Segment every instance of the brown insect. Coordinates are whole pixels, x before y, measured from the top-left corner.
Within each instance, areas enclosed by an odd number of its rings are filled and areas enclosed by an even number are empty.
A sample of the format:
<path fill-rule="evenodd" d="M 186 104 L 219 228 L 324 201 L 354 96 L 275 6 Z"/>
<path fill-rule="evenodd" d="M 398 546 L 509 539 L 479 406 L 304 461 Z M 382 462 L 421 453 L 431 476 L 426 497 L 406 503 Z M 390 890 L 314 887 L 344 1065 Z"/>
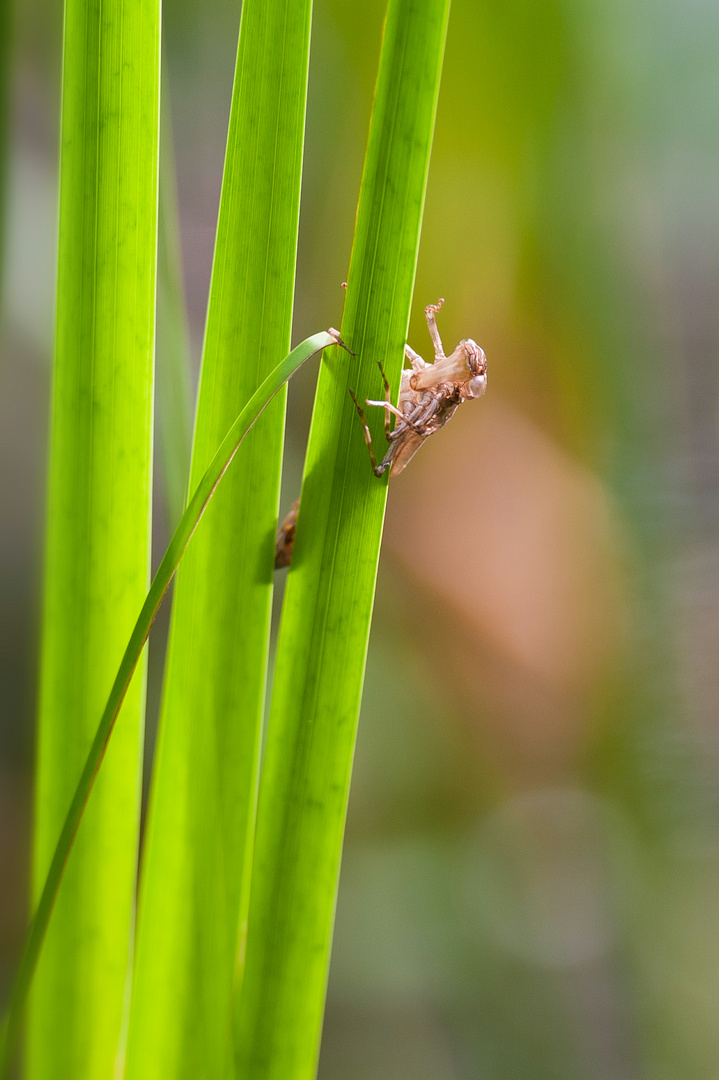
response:
<path fill-rule="evenodd" d="M 405 344 L 405 355 L 412 367 L 402 371 L 398 406 L 391 405 L 390 387 L 381 364 L 379 366 L 385 389 L 385 400 L 367 400 L 365 404 L 385 409 L 385 434 L 389 447 L 382 461 L 378 464 L 365 414 L 353 390 L 350 394 L 361 420 L 373 471 L 379 478 L 389 469 L 391 477 L 399 474 L 426 440 L 448 422 L 463 402 L 484 396 L 487 385 L 487 361 L 484 351 L 471 339 L 462 340 L 449 356 L 445 355 L 435 316 L 445 301 L 441 298 L 437 303 L 426 307 L 425 314 L 429 331 L 434 347 L 435 363 L 428 363 L 409 346 Z M 290 564 L 300 500 L 296 500 L 277 532 L 275 567 L 279 568 Z M 396 418 L 392 429 L 392 414 Z"/>
<path fill-rule="evenodd" d="M 289 511 L 278 528 L 276 542 L 275 569 L 279 569 L 290 565 L 293 551 L 298 513 L 300 501 L 298 497 L 293 503 Z"/>
<path fill-rule="evenodd" d="M 385 409 L 385 436 L 390 445 L 384 458 L 378 465 L 364 411 L 352 390 L 349 390 L 361 419 L 374 473 L 379 478 L 390 468 L 390 478 L 399 474 L 426 440 L 448 422 L 464 401 L 484 396 L 487 384 L 487 361 L 483 350 L 471 339 L 462 340 L 448 358 L 445 354 L 436 323 L 436 315 L 445 301 L 441 298 L 437 304 L 426 306 L 425 314 L 435 353 L 435 363 L 427 363 L 409 345 L 405 345 L 405 355 L 413 367 L 402 371 L 398 407 L 391 405 L 389 384 L 380 363 L 385 390 L 385 401 L 367 400 L 366 404 Z M 391 430 L 391 415 L 395 415 L 395 427 Z"/>

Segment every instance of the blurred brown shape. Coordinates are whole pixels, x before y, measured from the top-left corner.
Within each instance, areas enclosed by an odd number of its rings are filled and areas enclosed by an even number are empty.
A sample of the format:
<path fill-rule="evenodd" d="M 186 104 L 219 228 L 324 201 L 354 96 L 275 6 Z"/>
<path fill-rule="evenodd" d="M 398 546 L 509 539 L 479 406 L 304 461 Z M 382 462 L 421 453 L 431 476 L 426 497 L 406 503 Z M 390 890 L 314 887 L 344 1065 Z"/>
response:
<path fill-rule="evenodd" d="M 290 566 L 293 551 L 300 501 L 298 497 L 293 503 L 278 528 L 276 539 L 275 570 Z"/>
<path fill-rule="evenodd" d="M 619 567 L 620 525 L 599 479 L 575 462 L 535 424 L 496 396 L 483 402 L 481 410 L 461 411 L 454 423 L 426 448 L 403 478 L 392 486 L 385 545 L 395 564 L 414 581 L 415 589 L 403 601 L 415 617 L 413 629 L 451 695 L 459 696 L 475 717 L 481 707 L 482 726 L 494 731 L 509 769 L 554 774 L 568 764 L 585 732 L 594 695 L 617 653 L 622 634 L 624 607 Z"/>

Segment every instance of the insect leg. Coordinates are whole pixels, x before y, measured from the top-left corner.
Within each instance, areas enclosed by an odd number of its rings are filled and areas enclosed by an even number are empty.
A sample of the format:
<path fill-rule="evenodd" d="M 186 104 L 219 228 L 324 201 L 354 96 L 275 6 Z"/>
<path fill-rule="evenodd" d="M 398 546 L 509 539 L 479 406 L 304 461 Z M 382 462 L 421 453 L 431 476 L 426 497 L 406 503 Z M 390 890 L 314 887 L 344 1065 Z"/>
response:
<path fill-rule="evenodd" d="M 385 398 L 384 402 L 367 399 L 366 404 L 386 409 L 385 410 L 385 436 L 388 441 L 392 441 L 398 433 L 398 425 L 395 425 L 394 433 L 390 431 L 390 413 L 394 414 L 400 422 L 411 427 L 415 430 L 419 432 L 418 428 L 413 422 L 412 417 L 408 418 L 407 414 L 396 408 L 390 401 L 390 385 L 386 377 L 382 364 L 378 360 L 378 365 L 384 383 L 385 393 Z"/>
<path fill-rule="evenodd" d="M 444 397 L 441 393 L 435 393 L 430 395 L 426 395 L 429 399 L 422 402 L 420 415 L 413 417 L 415 423 L 424 430 L 428 422 L 434 417 L 441 405 Z"/>
<path fill-rule="evenodd" d="M 385 392 L 385 404 L 391 407 L 390 394 L 391 396 L 390 385 L 383 368 L 381 362 L 378 361 L 378 365 L 383 381 Z M 391 423 L 390 418 L 390 409 L 385 408 L 385 420 L 384 427 L 385 437 L 387 441 L 390 441 L 390 427 Z"/>
<path fill-rule="evenodd" d="M 362 423 L 365 439 L 368 449 L 372 467 L 374 473 L 378 478 L 382 476 L 392 462 L 388 459 L 389 455 L 378 465 L 374 451 L 371 436 L 364 411 L 358 401 L 354 392 L 350 387 L 349 391 Z M 378 402 L 381 407 L 386 404 L 383 402 Z"/>
<path fill-rule="evenodd" d="M 389 413 L 394 414 L 402 424 L 409 427 L 420 434 L 422 433 L 419 426 L 413 420 L 403 413 L 389 402 L 367 399 L 366 404 L 386 409 L 389 416 Z M 387 438 L 393 439 L 398 433 L 399 423 Z"/>
<path fill-rule="evenodd" d="M 440 298 L 436 304 L 432 305 L 428 305 L 425 309 L 425 314 L 429 332 L 434 346 L 435 354 L 435 360 L 445 359 L 445 355 L 439 332 L 436 323 L 436 315 L 444 303 L 444 298 Z"/>
<path fill-rule="evenodd" d="M 414 371 L 418 371 L 427 366 L 427 365 L 421 356 L 417 353 L 407 344 L 405 344 L 404 353 L 405 351 L 405 357 L 409 360 Z"/>

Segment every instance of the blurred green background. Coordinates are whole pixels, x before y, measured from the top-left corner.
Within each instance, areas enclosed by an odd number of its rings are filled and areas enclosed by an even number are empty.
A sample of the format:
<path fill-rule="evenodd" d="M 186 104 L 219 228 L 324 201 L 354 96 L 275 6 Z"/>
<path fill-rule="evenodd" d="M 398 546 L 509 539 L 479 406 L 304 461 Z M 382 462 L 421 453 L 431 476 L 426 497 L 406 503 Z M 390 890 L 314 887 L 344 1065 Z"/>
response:
<path fill-rule="evenodd" d="M 423 307 L 443 295 L 440 328 L 448 348 L 471 335 L 490 359 L 488 397 L 465 408 L 392 484 L 351 800 L 320 1072 L 321 1080 L 524 1080 L 715 1080 L 719 1073 L 719 835 L 717 813 L 719 645 L 719 368 L 719 5 L 705 0 L 453 0 L 409 341 L 429 358 Z M 26 907 L 49 383 L 52 353 L 62 8 L 59 0 L 20 0 L 12 16 L 10 92 L 0 389 L 0 990 L 7 987 L 22 937 Z M 355 5 L 317 0 L 314 21 L 294 340 L 339 323 L 383 17 L 381 0 Z M 195 368 L 200 351 L 239 19 L 239 3 L 168 0 L 164 14 L 185 280 Z M 298 493 L 315 373 L 303 371 L 291 385 L 283 511 Z M 151 648 L 149 747 L 161 675 L 164 621 Z M 167 535 L 161 457 L 156 472 L 156 551 L 161 554 Z"/>

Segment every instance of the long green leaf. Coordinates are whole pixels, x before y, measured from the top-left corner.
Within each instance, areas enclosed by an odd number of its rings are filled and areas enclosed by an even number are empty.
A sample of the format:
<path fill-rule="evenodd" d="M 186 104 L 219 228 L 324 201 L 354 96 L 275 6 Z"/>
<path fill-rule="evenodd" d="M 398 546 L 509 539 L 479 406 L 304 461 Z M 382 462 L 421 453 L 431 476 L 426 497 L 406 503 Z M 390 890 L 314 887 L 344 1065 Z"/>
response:
<path fill-rule="evenodd" d="M 109 743 L 115 724 L 158 610 L 184 552 L 208 504 L 236 454 L 238 447 L 261 413 L 285 383 L 304 362 L 319 351 L 334 344 L 336 339 L 333 335 L 323 332 L 304 340 L 272 371 L 252 397 L 230 429 L 196 488 L 161 561 L 132 632 L 64 822 L 28 935 L 0 1036 L 0 1077 L 5 1075 L 15 1043 L 24 1005 L 62 878 L 82 817 Z"/>
<path fill-rule="evenodd" d="M 376 362 L 381 359 L 396 389 L 406 338 L 448 12 L 448 0 L 390 0 L 358 211 L 342 332 L 361 359 L 360 368 L 339 365 L 332 356 L 322 365 L 304 477 L 295 551 L 282 617 L 265 761 L 261 784 L 249 920 L 246 970 L 237 1005 L 237 1075 L 243 1079 L 309 1080 L 315 1073 L 326 984 L 331 932 L 348 789 L 365 662 L 387 485 L 373 477 L 358 418 L 347 390 L 353 386 L 361 397 L 383 392 Z M 371 420 L 375 436 L 381 440 L 382 418 Z"/>
<path fill-rule="evenodd" d="M 136 961 L 127 1058 L 127 1078 L 223 1076 L 232 1059 L 231 998 L 238 939 L 245 916 L 254 827 L 260 730 L 264 700 L 285 405 L 284 394 L 265 414 L 245 447 L 231 478 L 209 511 L 208 519 L 179 576 L 176 589 L 140 888 Z M 291 332 L 311 14 L 310 0 L 244 0 L 210 295 L 192 461 L 192 478 L 201 475 L 231 420 L 265 374 L 288 351 Z"/>
<path fill-rule="evenodd" d="M 159 82 L 159 0 L 65 0 L 56 342 L 51 435 L 33 871 L 35 899 L 47 874 L 65 815 L 95 732 L 96 723 L 148 583 L 150 564 L 151 465 Z M 28 1032 L 27 1071 L 34 1080 L 111 1076 L 121 1035 L 130 952 L 139 828 L 144 682 L 138 678 L 124 706 L 111 754 L 74 850 L 33 991 Z"/>

